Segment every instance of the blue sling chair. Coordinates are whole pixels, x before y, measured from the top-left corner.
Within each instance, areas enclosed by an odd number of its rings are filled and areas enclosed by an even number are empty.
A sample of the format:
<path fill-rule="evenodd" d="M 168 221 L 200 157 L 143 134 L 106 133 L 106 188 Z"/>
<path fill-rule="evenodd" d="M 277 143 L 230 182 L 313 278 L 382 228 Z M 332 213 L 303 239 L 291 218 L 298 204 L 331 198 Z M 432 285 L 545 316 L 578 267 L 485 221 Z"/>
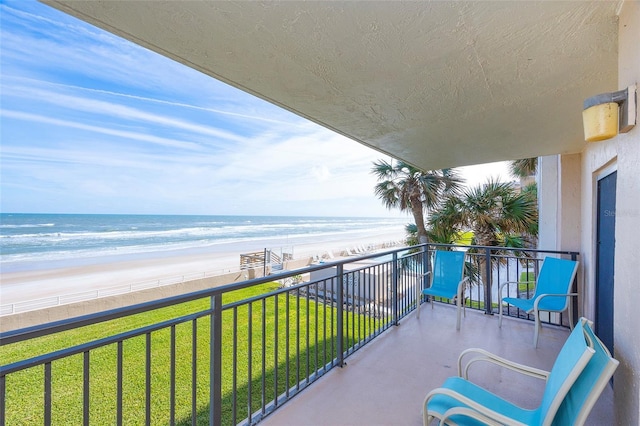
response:
<path fill-rule="evenodd" d="M 619 364 L 593 332 L 587 319 L 581 318 L 561 350 L 550 372 L 518 364 L 499 357 L 481 349 L 470 349 L 462 352 L 458 360 L 458 377 L 451 377 L 444 382 L 443 386 L 428 393 L 423 404 L 423 424 L 427 426 L 436 418 L 440 420 L 440 424 L 457 425 L 525 425 L 530 426 L 571 425 L 583 425 L 595 403 Z M 468 380 L 469 366 L 478 361 L 487 361 L 520 373 L 547 380 L 540 406 L 532 410 L 522 408 L 490 392 Z M 465 355 L 475 354 L 463 368 L 462 363 Z"/>
<path fill-rule="evenodd" d="M 433 270 L 427 273 L 431 275 L 431 283 L 429 287 L 417 292 L 417 317 L 419 320 L 420 314 L 420 294 L 430 296 L 432 310 L 434 297 L 439 297 L 451 300 L 455 299 L 457 308 L 457 317 L 456 330 L 460 330 L 461 312 L 463 301 L 464 286 L 468 279 L 464 277 L 465 256 L 465 252 L 457 251 L 445 251 L 437 250 L 434 255 Z M 421 280 L 418 280 L 418 287 L 422 285 Z"/>
<path fill-rule="evenodd" d="M 534 347 L 537 347 L 538 337 L 541 326 L 540 311 L 561 312 L 568 310 L 569 325 L 572 329 L 572 315 L 571 296 L 577 296 L 577 293 L 569 293 L 578 269 L 578 262 L 550 257 L 545 257 L 536 281 L 534 296 L 529 299 L 508 297 L 502 298 L 503 287 L 518 282 L 505 282 L 500 285 L 498 294 L 499 300 L 499 317 L 498 326 L 502 327 L 503 304 L 512 305 L 529 314 L 533 312 L 535 321 L 534 340 Z"/>

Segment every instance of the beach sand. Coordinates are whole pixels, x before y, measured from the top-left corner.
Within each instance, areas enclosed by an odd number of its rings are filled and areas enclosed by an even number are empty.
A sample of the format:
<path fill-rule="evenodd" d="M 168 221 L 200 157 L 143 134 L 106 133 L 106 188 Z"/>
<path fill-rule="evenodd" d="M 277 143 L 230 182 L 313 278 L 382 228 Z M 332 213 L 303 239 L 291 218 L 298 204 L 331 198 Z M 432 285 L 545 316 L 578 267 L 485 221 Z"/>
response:
<path fill-rule="evenodd" d="M 273 240 L 266 242 L 254 241 L 250 242 L 221 244 L 207 248 L 172 252 L 150 253 L 140 256 L 125 256 L 83 260 L 80 265 L 52 264 L 44 268 L 0 273 L 0 305 L 6 306 L 17 303 L 112 288 L 160 281 L 169 283 L 222 274 L 239 270 L 240 253 L 261 252 L 266 246 L 277 252 L 276 247 L 280 247 L 288 251 L 292 251 L 295 259 L 317 256 L 331 261 L 330 252 L 336 260 L 340 258 L 344 251 L 356 247 L 378 246 L 403 240 L 405 231 L 400 227 L 396 230 L 386 230 L 379 233 L 349 233 L 327 236 L 314 240 L 310 237 L 303 239 L 289 239 L 280 241 L 275 246 Z"/>

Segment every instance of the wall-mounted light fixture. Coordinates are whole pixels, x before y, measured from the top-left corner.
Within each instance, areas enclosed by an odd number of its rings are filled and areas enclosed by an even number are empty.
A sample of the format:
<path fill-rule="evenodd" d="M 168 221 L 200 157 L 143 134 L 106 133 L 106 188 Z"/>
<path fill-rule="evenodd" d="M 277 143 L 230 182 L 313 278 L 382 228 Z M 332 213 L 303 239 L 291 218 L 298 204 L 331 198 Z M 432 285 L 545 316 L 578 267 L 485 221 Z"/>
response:
<path fill-rule="evenodd" d="M 625 133 L 635 126 L 637 110 L 636 85 L 632 85 L 625 89 L 617 92 L 600 94 L 589 98 L 584 101 L 583 116 L 583 122 L 585 138 L 586 142 L 600 141 L 612 138 L 616 136 L 618 132 Z"/>

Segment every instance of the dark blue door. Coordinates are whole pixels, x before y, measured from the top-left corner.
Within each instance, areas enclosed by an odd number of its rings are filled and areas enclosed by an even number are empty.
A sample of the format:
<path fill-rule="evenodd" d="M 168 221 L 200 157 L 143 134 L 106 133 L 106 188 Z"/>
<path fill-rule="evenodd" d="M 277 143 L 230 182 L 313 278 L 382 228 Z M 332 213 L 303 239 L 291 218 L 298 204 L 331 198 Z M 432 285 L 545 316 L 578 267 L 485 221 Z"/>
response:
<path fill-rule="evenodd" d="M 613 354 L 614 344 L 614 270 L 615 248 L 615 224 L 616 202 L 616 184 L 617 172 L 613 172 L 598 181 L 597 190 L 597 241 L 596 264 L 596 310 L 595 327 L 596 333 Z"/>

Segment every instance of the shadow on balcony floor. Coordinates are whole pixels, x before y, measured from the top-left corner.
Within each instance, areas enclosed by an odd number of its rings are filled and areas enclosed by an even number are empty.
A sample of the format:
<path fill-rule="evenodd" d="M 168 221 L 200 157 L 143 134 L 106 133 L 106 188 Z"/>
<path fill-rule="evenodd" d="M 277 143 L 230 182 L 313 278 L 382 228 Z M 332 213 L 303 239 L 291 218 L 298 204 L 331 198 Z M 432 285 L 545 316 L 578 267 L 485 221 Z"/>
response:
<path fill-rule="evenodd" d="M 260 425 L 422 425 L 421 406 L 427 392 L 441 385 L 446 378 L 457 374 L 457 359 L 460 352 L 471 347 L 482 348 L 517 362 L 549 370 L 569 333 L 568 329 L 543 325 L 537 350 L 532 346 L 533 322 L 506 318 L 501 329 L 497 327 L 498 318 L 475 311 L 469 311 L 463 320 L 460 332 L 455 332 L 455 308 L 438 304 L 433 310 L 427 305 L 422 305 L 421 318 L 417 320 L 415 313 L 402 320 L 399 326 L 391 329 L 348 358 L 345 367 L 335 369 L 262 421 Z M 522 407 L 533 408 L 539 404 L 544 382 L 480 363 L 472 367 L 470 379 Z M 613 399 L 611 387 L 607 387 L 596 404 L 586 425 L 613 424 Z"/>

